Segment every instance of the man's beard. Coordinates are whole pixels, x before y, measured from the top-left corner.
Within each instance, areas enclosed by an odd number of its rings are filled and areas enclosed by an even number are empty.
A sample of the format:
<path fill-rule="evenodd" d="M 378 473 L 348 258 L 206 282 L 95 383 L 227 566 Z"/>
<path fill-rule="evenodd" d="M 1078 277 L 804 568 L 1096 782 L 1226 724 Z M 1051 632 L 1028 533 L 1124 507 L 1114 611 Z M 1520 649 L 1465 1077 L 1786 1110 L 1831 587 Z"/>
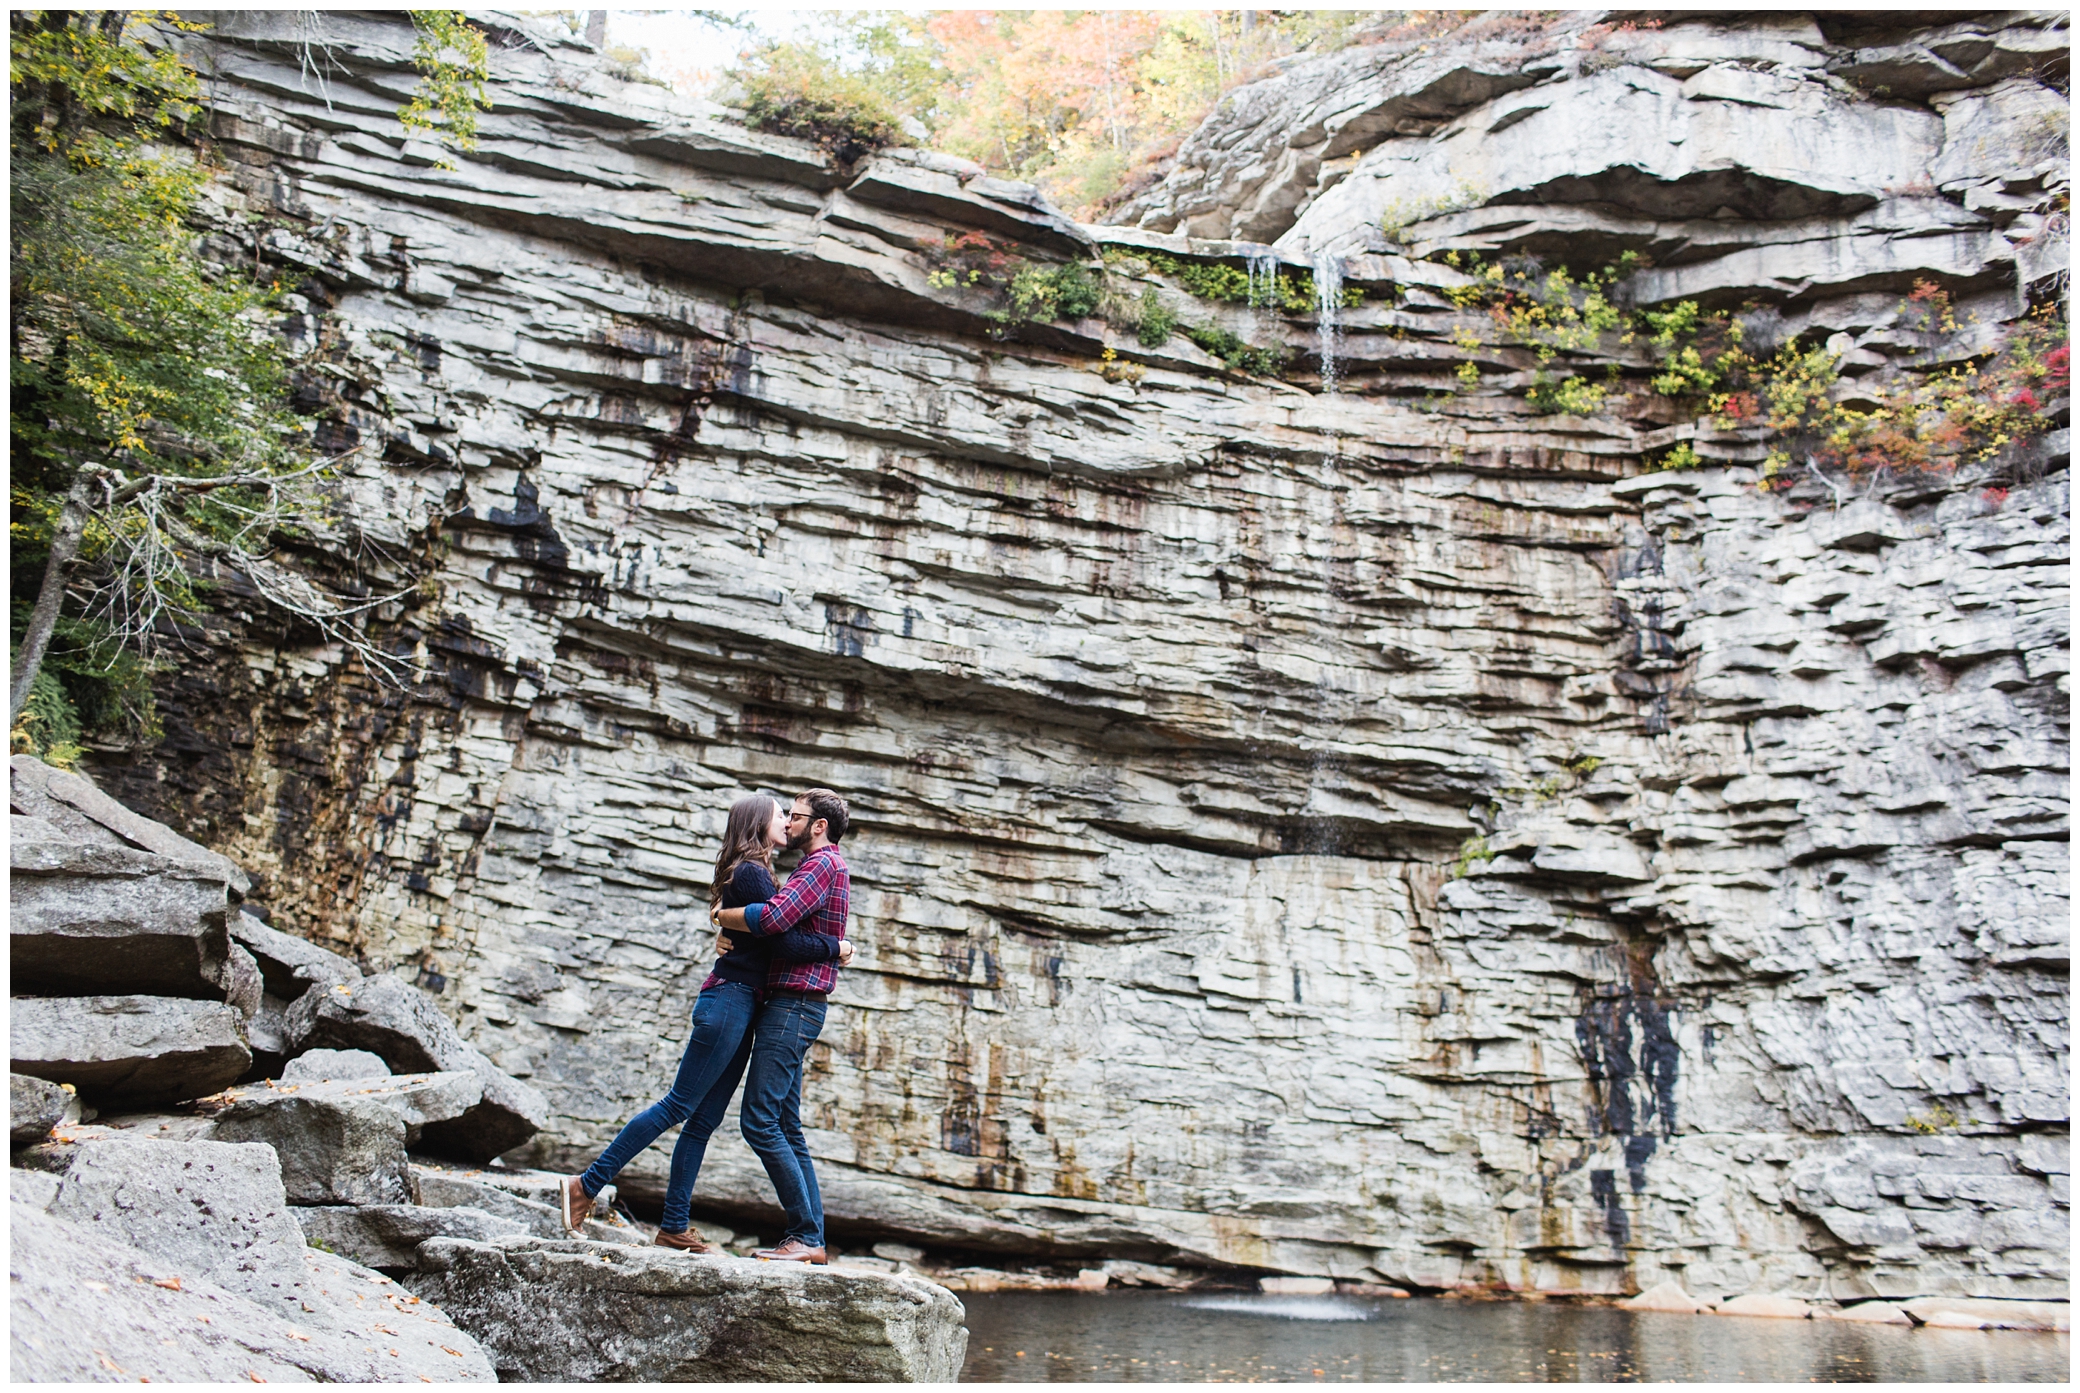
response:
<path fill-rule="evenodd" d="M 811 833 L 807 825 L 801 831 L 789 834 L 785 847 L 788 851 L 800 851 L 807 848 L 811 839 Z"/>

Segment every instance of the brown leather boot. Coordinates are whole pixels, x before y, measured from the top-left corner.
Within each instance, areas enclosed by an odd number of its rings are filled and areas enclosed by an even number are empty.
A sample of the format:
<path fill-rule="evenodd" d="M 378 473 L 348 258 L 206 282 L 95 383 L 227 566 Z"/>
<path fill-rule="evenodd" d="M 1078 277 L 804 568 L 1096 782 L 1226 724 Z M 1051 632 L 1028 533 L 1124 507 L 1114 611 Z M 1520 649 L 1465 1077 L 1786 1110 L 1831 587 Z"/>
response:
<path fill-rule="evenodd" d="M 591 1214 L 594 1208 L 594 1199 L 585 1193 L 579 1176 L 569 1176 L 561 1185 L 562 1207 L 562 1221 L 567 1231 L 576 1232 Z"/>
<path fill-rule="evenodd" d="M 679 1232 L 658 1231 L 654 1240 L 654 1245 L 677 1251 L 698 1254 L 712 1254 L 716 1249 L 690 1230 Z"/>
<path fill-rule="evenodd" d="M 811 1247 L 797 1238 L 788 1237 L 778 1247 L 753 1251 L 753 1258 L 764 1261 L 783 1261 L 807 1263 L 813 1265 L 827 1265 L 826 1249 L 820 1246 Z"/>

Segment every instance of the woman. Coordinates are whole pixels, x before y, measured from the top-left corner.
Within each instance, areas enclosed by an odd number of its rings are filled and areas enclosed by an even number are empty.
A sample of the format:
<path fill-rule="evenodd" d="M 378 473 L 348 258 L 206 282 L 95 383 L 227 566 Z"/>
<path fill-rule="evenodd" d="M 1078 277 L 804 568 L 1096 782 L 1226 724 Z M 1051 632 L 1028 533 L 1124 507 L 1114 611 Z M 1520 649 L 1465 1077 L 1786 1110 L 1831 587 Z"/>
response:
<path fill-rule="evenodd" d="M 695 1003 L 689 1036 L 672 1089 L 660 1100 L 633 1118 L 583 1174 L 568 1177 L 561 1187 L 564 1227 L 574 1232 L 592 1212 L 595 1195 L 669 1127 L 685 1123 L 673 1153 L 663 1213 L 655 1243 L 695 1254 L 713 1250 L 689 1229 L 691 1197 L 709 1137 L 720 1122 L 744 1073 L 751 1046 L 753 1021 L 772 961 L 829 961 L 841 956 L 838 939 L 798 930 L 770 937 L 746 936 L 716 962 Z M 777 893 L 772 873 L 772 852 L 786 843 L 786 814 L 780 801 L 755 794 L 732 804 L 710 888 L 710 911 L 762 903 Z"/>

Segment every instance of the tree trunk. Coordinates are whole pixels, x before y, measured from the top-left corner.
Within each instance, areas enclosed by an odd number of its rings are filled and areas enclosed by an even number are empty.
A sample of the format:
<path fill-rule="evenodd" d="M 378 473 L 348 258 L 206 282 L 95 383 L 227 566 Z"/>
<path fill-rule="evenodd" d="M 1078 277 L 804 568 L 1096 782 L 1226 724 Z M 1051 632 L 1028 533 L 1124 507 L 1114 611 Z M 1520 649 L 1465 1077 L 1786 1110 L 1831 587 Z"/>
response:
<path fill-rule="evenodd" d="M 96 475 L 84 469 L 67 495 L 55 526 L 39 595 L 14 664 L 10 696 L 10 730 L 20 720 L 57 619 L 89 515 L 90 490 Z"/>

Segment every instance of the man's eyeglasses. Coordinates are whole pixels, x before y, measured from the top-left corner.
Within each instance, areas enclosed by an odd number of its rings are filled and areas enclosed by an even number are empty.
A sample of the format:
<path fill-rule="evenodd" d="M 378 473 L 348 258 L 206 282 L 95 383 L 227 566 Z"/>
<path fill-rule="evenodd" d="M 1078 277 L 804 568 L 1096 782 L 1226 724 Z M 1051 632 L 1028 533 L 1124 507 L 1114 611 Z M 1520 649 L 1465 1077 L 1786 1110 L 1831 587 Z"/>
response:
<path fill-rule="evenodd" d="M 799 820 L 813 821 L 815 817 L 814 813 L 791 812 L 787 820 L 790 824 Z"/>

